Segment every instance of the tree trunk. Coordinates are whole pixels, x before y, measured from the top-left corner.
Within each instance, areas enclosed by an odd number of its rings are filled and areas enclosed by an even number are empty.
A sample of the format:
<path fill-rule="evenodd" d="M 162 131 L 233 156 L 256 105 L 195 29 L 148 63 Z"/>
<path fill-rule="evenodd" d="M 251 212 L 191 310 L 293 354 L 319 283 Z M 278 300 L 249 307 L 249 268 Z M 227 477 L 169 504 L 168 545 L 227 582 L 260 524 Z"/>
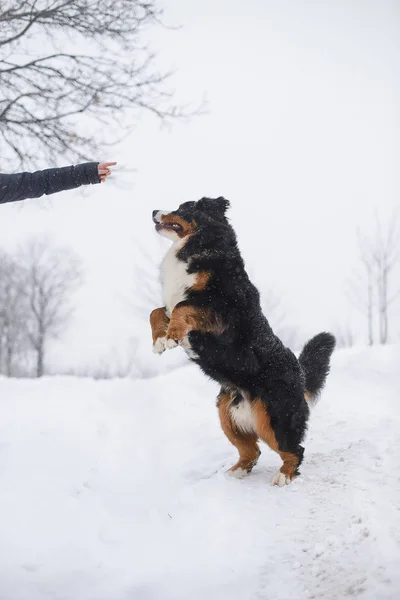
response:
<path fill-rule="evenodd" d="M 6 371 L 7 377 L 12 377 L 12 369 L 13 349 L 11 345 L 11 344 L 8 344 L 7 348 L 6 361 Z"/>
<path fill-rule="evenodd" d="M 382 274 L 382 279 L 381 283 L 382 287 L 381 294 L 381 343 L 386 344 L 388 340 L 388 302 L 387 298 L 388 276 L 386 268 Z"/>
<path fill-rule="evenodd" d="M 387 272 L 385 266 L 380 264 L 379 267 L 379 277 L 377 283 L 378 287 L 379 313 L 379 340 L 382 345 L 386 344 L 388 339 L 388 313 L 387 290 L 387 279 L 388 281 Z"/>
<path fill-rule="evenodd" d="M 43 376 L 44 372 L 44 340 L 43 336 L 40 336 L 38 341 L 37 352 L 36 378 L 39 378 Z"/>
<path fill-rule="evenodd" d="M 374 343 L 373 334 L 373 290 L 372 273 L 370 269 L 368 269 L 368 309 L 367 313 L 368 325 L 368 342 L 371 347 Z"/>

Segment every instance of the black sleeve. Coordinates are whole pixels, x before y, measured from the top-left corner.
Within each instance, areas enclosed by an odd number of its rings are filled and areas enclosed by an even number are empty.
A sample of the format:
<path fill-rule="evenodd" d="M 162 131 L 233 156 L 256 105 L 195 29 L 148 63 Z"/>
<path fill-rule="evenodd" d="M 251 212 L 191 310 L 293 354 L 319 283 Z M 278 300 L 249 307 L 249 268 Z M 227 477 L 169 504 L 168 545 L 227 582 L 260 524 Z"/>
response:
<path fill-rule="evenodd" d="M 83 185 L 100 183 L 98 172 L 98 162 L 91 162 L 72 166 L 45 170 L 32 173 L 4 174 L 0 174 L 0 203 L 12 202 L 22 200 L 29 198 L 37 198 L 43 195 L 49 195 L 60 191 L 74 189 Z"/>

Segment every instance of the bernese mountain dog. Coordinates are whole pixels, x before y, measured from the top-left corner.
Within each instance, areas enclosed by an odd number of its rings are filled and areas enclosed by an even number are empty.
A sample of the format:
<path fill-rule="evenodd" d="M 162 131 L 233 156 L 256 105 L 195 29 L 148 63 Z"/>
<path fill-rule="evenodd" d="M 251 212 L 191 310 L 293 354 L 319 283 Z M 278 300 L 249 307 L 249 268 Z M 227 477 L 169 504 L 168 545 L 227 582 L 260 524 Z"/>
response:
<path fill-rule="evenodd" d="M 249 279 L 238 247 L 236 235 L 226 216 L 230 201 L 221 197 L 214 199 L 206 198 L 181 204 L 178 209 L 171 212 L 159 210 L 153 211 L 153 219 L 157 232 L 171 240 L 172 244 L 162 264 L 162 281 L 165 306 L 152 311 L 150 318 L 154 352 L 158 354 L 180 345 L 184 348 L 190 360 L 197 364 L 207 376 L 218 382 L 221 387 L 217 402 L 221 426 L 228 439 L 239 451 L 239 461 L 227 471 L 235 477 L 243 477 L 253 469 L 260 455 L 258 441 L 262 440 L 281 456 L 283 464 L 272 480 L 273 485 L 282 486 L 289 483 L 298 475 L 304 452 L 302 445 L 310 412 L 309 405 L 315 401 L 323 387 L 330 368 L 330 358 L 335 346 L 335 338 L 329 333 L 320 333 L 307 342 L 298 359 L 273 332 L 261 309 L 259 292 Z"/>

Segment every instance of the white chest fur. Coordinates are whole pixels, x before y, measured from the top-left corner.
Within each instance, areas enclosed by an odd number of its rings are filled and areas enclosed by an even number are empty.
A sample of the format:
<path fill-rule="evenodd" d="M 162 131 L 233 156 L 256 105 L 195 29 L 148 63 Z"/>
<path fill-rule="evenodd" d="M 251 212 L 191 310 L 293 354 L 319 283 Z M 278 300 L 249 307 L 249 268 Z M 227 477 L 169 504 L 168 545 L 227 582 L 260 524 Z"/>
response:
<path fill-rule="evenodd" d="M 181 242 L 173 244 L 167 253 L 162 264 L 161 271 L 161 277 L 162 281 L 164 302 L 167 310 L 167 315 L 170 316 L 173 309 L 177 304 L 185 299 L 187 290 L 196 282 L 196 274 L 188 274 L 186 263 L 177 259 L 177 254 L 181 247 Z"/>

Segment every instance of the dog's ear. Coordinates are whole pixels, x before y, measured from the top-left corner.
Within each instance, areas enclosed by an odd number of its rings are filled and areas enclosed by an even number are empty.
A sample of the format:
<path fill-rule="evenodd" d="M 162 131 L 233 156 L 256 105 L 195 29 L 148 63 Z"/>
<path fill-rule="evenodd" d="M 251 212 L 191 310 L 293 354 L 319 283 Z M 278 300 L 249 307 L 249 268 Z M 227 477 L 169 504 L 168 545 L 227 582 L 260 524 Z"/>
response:
<path fill-rule="evenodd" d="M 230 206 L 230 202 L 223 197 L 219 197 L 215 199 L 207 198 L 203 198 L 197 202 L 197 206 L 196 208 L 206 213 L 215 219 L 220 220 L 225 219 L 225 214 L 227 210 Z"/>

